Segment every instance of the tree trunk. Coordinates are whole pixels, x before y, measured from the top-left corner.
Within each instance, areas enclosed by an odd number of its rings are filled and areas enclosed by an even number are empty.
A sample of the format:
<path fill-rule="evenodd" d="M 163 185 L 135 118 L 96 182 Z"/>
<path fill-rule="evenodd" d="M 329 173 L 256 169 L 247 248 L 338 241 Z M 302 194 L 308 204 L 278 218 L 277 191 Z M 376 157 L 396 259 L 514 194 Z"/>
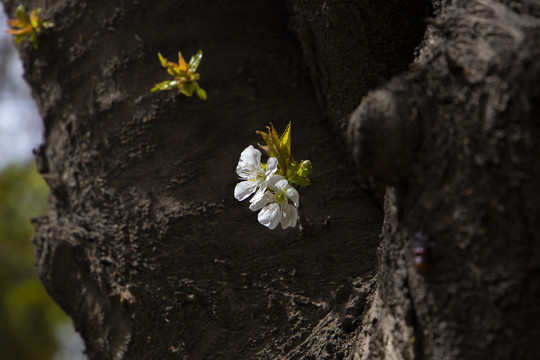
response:
<path fill-rule="evenodd" d="M 387 190 L 385 201 L 385 216 L 376 294 L 371 315 L 364 318 L 364 328 L 372 329 L 374 333 L 365 337 L 354 358 L 371 358 L 371 352 L 384 348 L 384 358 L 448 359 L 535 359 L 540 353 L 540 309 L 537 304 L 539 296 L 540 245 L 539 241 L 540 197 L 540 122 L 540 5 L 532 2 L 512 2 L 507 5 L 493 1 L 457 2 L 442 8 L 428 30 L 416 63 L 410 70 L 369 95 L 352 115 L 349 124 L 349 137 L 356 159 L 376 177 L 395 186 Z M 418 266 L 424 273 L 415 271 L 415 260 L 422 261 Z"/>
<path fill-rule="evenodd" d="M 41 5 L 44 19 L 55 19 L 56 26 L 40 38 L 37 51 L 25 42 L 20 48 L 29 82 L 45 122 L 45 143 L 37 153 L 39 169 L 51 187 L 49 214 L 35 220 L 36 269 L 47 290 L 70 316 L 84 339 L 91 359 L 533 359 L 539 351 L 540 246 L 537 237 L 540 215 L 539 112 L 540 66 L 540 6 L 534 1 L 377 2 L 367 0 L 351 3 L 336 0 L 246 1 L 53 1 Z M 272 122 L 280 131 L 292 120 L 293 157 L 313 161 L 312 185 L 300 190 L 301 202 L 309 222 L 309 229 L 270 230 L 257 223 L 256 215 L 234 199 L 235 169 L 241 150 L 259 140 L 254 133 Z M 173 62 L 179 49 L 187 57 L 203 48 L 200 85 L 209 93 L 207 102 L 175 92 L 149 93 L 152 86 L 168 78 L 157 57 L 157 51 Z M 382 183 L 388 186 L 383 205 L 376 194 Z M 6 0 L 6 10 L 12 15 L 15 3 Z M 26 8 L 37 7 L 37 2 L 27 1 Z"/>

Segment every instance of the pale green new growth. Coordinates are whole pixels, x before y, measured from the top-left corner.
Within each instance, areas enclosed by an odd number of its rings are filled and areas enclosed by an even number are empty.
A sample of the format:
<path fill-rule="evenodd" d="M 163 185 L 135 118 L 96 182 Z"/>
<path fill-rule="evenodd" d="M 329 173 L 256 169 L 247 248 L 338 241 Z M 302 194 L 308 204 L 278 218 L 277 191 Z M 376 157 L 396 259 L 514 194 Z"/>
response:
<path fill-rule="evenodd" d="M 28 36 L 30 41 L 36 50 L 38 47 L 37 38 L 39 34 L 46 33 L 46 30 L 52 28 L 55 22 L 42 20 L 39 15 L 41 9 L 37 8 L 32 11 L 29 18 L 23 5 L 19 5 L 16 10 L 16 19 L 12 19 L 6 20 L 7 24 L 12 28 L 5 31 L 7 33 L 14 36 L 17 44 L 23 41 Z"/>
<path fill-rule="evenodd" d="M 275 229 L 279 223 L 282 228 L 295 227 L 298 219 L 299 193 L 291 184 L 296 184 L 304 186 L 309 184 L 308 176 L 312 171 L 311 161 L 305 159 L 299 163 L 294 160 L 291 155 L 291 124 L 290 122 L 285 131 L 280 137 L 273 126 L 267 127 L 268 133 L 257 131 L 265 140 L 266 146 L 259 145 L 269 156 L 267 164 L 261 163 L 261 152 L 250 145 L 242 153 L 236 171 L 242 181 L 235 186 L 234 197 L 241 202 L 252 195 L 249 208 L 253 211 L 259 211 L 258 220 L 261 224 L 271 229 Z"/>
<path fill-rule="evenodd" d="M 276 157 L 278 160 L 279 168 L 277 173 L 283 176 L 291 183 L 303 186 L 309 185 L 309 179 L 307 178 L 312 172 L 311 162 L 308 160 L 304 160 L 299 163 L 294 160 L 291 155 L 291 121 L 283 133 L 280 138 L 272 124 L 268 128 L 267 126 L 268 133 L 257 131 L 266 143 L 266 145 L 259 145 L 268 155 L 270 157 Z"/>
<path fill-rule="evenodd" d="M 155 85 L 151 90 L 151 92 L 178 89 L 183 94 L 191 98 L 195 92 L 199 98 L 203 100 L 207 100 L 207 94 L 199 85 L 197 81 L 200 77 L 200 74 L 195 72 L 201 61 L 203 55 L 202 50 L 199 50 L 196 55 L 192 56 L 188 64 L 179 51 L 179 62 L 176 63 L 168 61 L 158 52 L 158 56 L 161 64 L 174 79 L 162 82 Z"/>

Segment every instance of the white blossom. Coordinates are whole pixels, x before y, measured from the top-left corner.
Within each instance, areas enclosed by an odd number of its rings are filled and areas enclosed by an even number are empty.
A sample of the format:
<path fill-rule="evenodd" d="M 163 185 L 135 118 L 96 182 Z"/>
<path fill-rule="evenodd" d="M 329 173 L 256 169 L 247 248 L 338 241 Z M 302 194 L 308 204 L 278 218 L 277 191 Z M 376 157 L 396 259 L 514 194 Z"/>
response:
<path fill-rule="evenodd" d="M 261 163 L 261 152 L 250 145 L 241 153 L 240 159 L 236 169 L 236 171 L 242 181 L 237 184 L 234 191 L 234 195 L 237 200 L 242 201 L 249 197 L 251 195 L 256 192 L 262 196 L 267 188 L 267 183 L 270 178 L 272 178 L 277 170 L 278 160 L 274 157 L 269 157 L 265 170 Z"/>
<path fill-rule="evenodd" d="M 290 227 L 295 227 L 298 217 L 297 208 L 299 204 L 299 195 L 296 189 L 289 185 L 287 180 L 279 175 L 273 175 L 267 182 L 268 190 L 263 193 L 258 192 L 250 201 L 250 209 L 253 211 L 261 210 L 258 215 L 258 221 L 263 225 L 271 229 L 275 229 L 280 222 L 282 229 Z M 290 205 L 289 201 L 293 202 Z"/>

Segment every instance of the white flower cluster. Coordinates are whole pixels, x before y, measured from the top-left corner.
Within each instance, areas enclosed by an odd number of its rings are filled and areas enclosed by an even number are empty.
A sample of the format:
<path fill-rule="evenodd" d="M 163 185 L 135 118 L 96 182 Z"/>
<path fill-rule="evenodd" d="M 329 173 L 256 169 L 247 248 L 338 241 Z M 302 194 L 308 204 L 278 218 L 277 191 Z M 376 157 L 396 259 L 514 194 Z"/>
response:
<path fill-rule="evenodd" d="M 280 222 L 282 229 L 289 227 L 295 227 L 298 217 L 297 208 L 299 204 L 299 194 L 297 190 L 291 186 L 283 176 L 275 174 L 278 167 L 278 160 L 273 157 L 269 157 L 265 170 L 261 163 L 261 152 L 250 145 L 241 154 L 239 162 L 237 166 L 236 171 L 242 181 L 237 184 L 235 188 L 234 195 L 237 200 L 242 201 L 254 194 L 250 201 L 250 210 L 255 211 L 260 211 L 258 215 L 258 221 L 263 225 L 271 229 L 275 229 Z"/>

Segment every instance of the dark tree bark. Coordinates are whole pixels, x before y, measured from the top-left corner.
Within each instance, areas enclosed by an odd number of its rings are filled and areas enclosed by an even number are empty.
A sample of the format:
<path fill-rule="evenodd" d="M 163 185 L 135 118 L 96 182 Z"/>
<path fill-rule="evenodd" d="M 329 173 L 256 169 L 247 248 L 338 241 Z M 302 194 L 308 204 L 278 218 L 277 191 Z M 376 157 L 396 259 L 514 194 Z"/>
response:
<path fill-rule="evenodd" d="M 27 8 L 42 6 L 44 18 L 53 18 L 58 25 L 40 39 L 37 52 L 28 43 L 20 46 L 28 80 L 46 124 L 45 142 L 36 155 L 39 167 L 51 188 L 49 215 L 35 220 L 36 269 L 47 290 L 71 317 L 85 341 L 90 359 L 533 359 L 539 351 L 539 294 L 540 247 L 537 239 L 540 187 L 538 101 L 540 84 L 539 30 L 540 6 L 534 1 L 377 2 L 307 1 L 75 1 L 24 2 Z M 236 162 L 243 148 L 258 141 L 254 133 L 271 121 L 281 130 L 293 120 L 293 155 L 313 161 L 312 185 L 301 190 L 301 201 L 310 223 L 309 230 L 270 231 L 257 223 L 255 214 L 233 198 Z M 171 92 L 152 94 L 148 90 L 167 77 L 157 58 L 157 51 L 174 60 L 178 49 L 187 57 L 203 48 L 200 85 L 208 91 L 208 102 Z M 415 270 L 414 241 L 422 241 L 417 250 L 428 271 Z M 388 186 L 383 205 L 376 194 L 382 183 Z M 15 3 L 6 0 L 6 9 L 12 14 Z"/>
<path fill-rule="evenodd" d="M 357 160 L 381 180 L 396 185 L 386 192 L 384 234 L 377 280 L 377 290 L 371 316 L 363 320 L 375 333 L 366 336 L 354 359 L 385 347 L 385 357 L 394 351 L 404 358 L 457 359 L 535 359 L 540 352 L 540 328 L 539 287 L 540 244 L 538 236 L 540 213 L 540 144 L 540 84 L 540 4 L 533 2 L 501 2 L 485 1 L 464 1 L 445 6 L 429 28 L 417 62 L 410 70 L 369 95 L 352 115 L 349 124 L 350 143 Z M 430 237 L 431 268 L 424 276 L 414 270 L 413 247 L 423 237 Z M 376 318 L 378 323 L 371 327 L 368 322 Z"/>

